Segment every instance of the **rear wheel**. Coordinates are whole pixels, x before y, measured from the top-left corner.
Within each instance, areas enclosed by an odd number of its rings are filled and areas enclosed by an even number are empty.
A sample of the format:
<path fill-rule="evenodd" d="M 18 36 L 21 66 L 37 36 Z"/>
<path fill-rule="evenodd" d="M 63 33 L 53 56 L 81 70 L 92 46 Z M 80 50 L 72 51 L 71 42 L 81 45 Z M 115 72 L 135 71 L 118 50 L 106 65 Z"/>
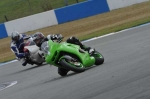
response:
<path fill-rule="evenodd" d="M 93 55 L 93 56 L 95 59 L 95 65 L 100 65 L 104 63 L 104 58 L 102 54 L 97 51 L 96 50 L 94 54 Z"/>
<path fill-rule="evenodd" d="M 37 63 L 38 66 L 40 66 L 44 63 L 42 61 L 41 63 Z"/>
<path fill-rule="evenodd" d="M 66 76 L 69 70 L 63 69 L 65 68 L 59 68 L 58 66 L 58 74 L 62 76 Z"/>
<path fill-rule="evenodd" d="M 81 63 L 75 59 L 74 60 L 71 56 L 70 58 L 72 59 L 67 59 L 63 58 L 60 60 L 60 64 L 64 67 L 63 68 L 69 69 L 67 70 L 72 70 L 72 71 L 80 73 L 81 72 L 85 71 L 85 68 L 82 63 Z"/>

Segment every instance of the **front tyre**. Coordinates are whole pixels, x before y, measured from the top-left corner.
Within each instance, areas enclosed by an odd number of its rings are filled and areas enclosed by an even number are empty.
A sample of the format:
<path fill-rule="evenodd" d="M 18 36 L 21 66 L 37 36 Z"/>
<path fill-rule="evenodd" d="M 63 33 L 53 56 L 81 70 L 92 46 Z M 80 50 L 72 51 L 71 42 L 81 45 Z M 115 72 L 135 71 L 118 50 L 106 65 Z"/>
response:
<path fill-rule="evenodd" d="M 93 55 L 93 56 L 95 59 L 95 65 L 100 65 L 104 63 L 104 58 L 102 54 L 97 51 L 96 50 L 94 54 Z"/>
<path fill-rule="evenodd" d="M 71 59 L 70 60 L 63 58 L 60 60 L 60 64 L 64 67 L 62 68 L 65 68 L 72 71 L 79 73 L 85 71 L 85 69 L 83 65 L 78 61 L 75 61 Z"/>

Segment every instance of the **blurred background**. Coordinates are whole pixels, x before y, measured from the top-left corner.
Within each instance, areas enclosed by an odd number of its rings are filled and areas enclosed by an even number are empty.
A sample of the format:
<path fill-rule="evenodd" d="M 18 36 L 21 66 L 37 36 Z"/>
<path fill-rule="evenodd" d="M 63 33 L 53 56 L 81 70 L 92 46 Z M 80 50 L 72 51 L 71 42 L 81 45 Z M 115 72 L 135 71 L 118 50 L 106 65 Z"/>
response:
<path fill-rule="evenodd" d="M 81 2 L 85 1 L 87 0 L 2 0 L 4 1 L 0 3 L 0 23 L 2 23 L 16 19 L 24 17 L 35 14 L 50 10 L 55 9 L 62 7 L 67 6 Z"/>

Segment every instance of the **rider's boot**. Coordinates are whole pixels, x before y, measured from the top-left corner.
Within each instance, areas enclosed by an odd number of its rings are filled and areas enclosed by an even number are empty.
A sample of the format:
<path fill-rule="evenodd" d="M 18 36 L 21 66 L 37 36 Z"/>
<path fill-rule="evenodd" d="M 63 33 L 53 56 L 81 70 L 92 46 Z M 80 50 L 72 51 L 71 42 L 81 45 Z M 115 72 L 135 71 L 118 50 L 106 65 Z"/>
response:
<path fill-rule="evenodd" d="M 26 66 L 28 62 L 27 63 L 27 59 L 23 64 L 22 62 L 22 66 Z"/>

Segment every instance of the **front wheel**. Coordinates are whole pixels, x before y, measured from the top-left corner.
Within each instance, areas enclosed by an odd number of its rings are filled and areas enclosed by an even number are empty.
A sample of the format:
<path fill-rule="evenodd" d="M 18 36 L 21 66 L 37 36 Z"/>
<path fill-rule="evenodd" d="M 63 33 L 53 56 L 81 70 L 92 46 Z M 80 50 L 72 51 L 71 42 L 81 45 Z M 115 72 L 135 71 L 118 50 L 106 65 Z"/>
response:
<path fill-rule="evenodd" d="M 64 67 L 62 68 L 65 68 L 72 71 L 79 73 L 85 71 L 85 66 L 84 68 L 83 64 L 78 61 L 73 59 L 74 58 L 68 59 L 63 58 L 60 60 L 60 64 Z"/>
<path fill-rule="evenodd" d="M 104 58 L 102 54 L 97 51 L 96 50 L 94 54 L 93 55 L 93 56 L 95 59 L 95 65 L 100 65 L 104 63 Z"/>

